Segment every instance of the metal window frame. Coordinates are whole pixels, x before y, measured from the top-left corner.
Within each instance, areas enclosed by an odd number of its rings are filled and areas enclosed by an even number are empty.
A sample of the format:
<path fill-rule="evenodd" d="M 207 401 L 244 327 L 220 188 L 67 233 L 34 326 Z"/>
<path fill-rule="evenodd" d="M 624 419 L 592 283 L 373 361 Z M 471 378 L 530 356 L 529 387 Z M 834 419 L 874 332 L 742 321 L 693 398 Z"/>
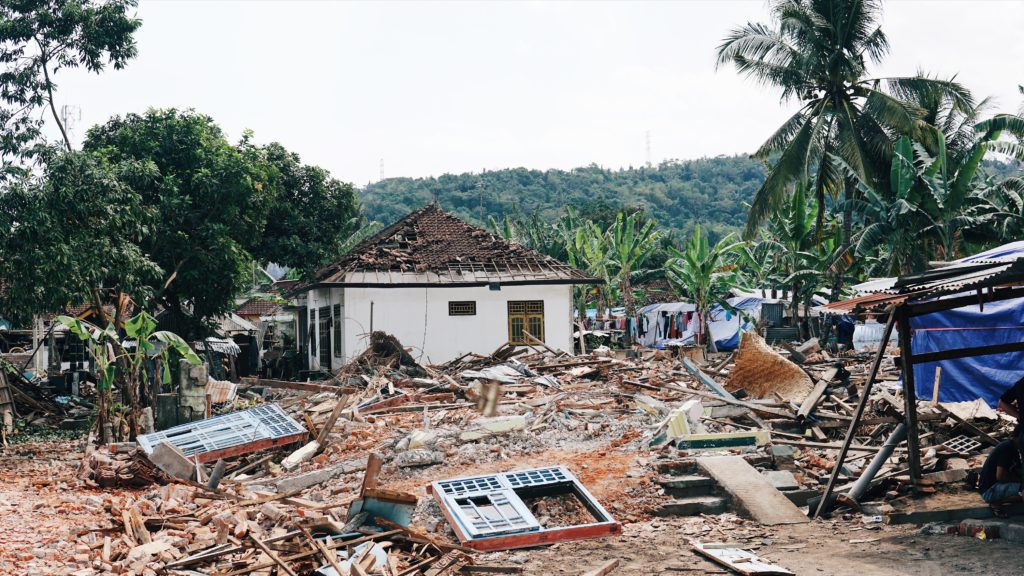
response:
<path fill-rule="evenodd" d="M 305 440 L 309 432 L 276 404 L 265 404 L 253 408 L 184 424 L 151 434 L 141 435 L 137 438 L 139 446 L 149 455 L 159 443 L 168 442 L 182 450 L 187 458 L 196 458 L 201 463 L 289 444 Z"/>
<path fill-rule="evenodd" d="M 564 465 L 436 481 L 426 488 L 434 497 L 461 544 L 480 551 L 493 551 L 535 546 L 563 541 L 610 536 L 621 532 L 621 526 L 586 489 Z M 593 516 L 595 521 L 587 524 L 550 528 L 541 527 L 521 497 L 522 493 L 548 489 L 556 493 L 573 493 Z M 492 519 L 491 526 L 482 527 L 479 518 L 483 514 L 460 502 L 468 498 L 486 498 L 491 502 L 509 500 L 508 510 L 514 510 L 520 517 L 509 523 L 508 513 Z"/>
<path fill-rule="evenodd" d="M 448 316 L 477 316 L 477 303 L 474 299 L 473 301 L 448 301 Z"/>

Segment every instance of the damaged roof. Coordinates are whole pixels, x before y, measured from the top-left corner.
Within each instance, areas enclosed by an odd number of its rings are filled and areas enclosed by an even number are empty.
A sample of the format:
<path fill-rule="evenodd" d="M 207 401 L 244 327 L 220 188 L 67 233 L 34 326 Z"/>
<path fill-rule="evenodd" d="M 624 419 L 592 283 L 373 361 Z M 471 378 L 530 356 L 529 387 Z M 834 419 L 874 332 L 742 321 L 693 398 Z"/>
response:
<path fill-rule="evenodd" d="M 293 288 L 293 294 L 319 286 L 412 286 L 421 285 L 481 286 L 494 282 L 507 285 L 524 284 L 582 284 L 598 282 L 594 278 L 564 263 L 462 221 L 431 203 L 362 242 L 339 260 L 319 270 L 314 280 Z"/>
<path fill-rule="evenodd" d="M 281 309 L 281 305 L 275 301 L 259 298 L 251 298 L 243 303 L 235 310 L 235 314 L 242 316 L 271 316 L 277 314 Z"/>

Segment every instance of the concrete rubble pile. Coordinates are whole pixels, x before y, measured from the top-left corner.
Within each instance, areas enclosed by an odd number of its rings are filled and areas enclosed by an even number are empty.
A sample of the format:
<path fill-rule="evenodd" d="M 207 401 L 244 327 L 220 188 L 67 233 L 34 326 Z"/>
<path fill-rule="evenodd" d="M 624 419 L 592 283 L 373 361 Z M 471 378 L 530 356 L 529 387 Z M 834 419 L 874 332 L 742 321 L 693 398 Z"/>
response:
<path fill-rule="evenodd" d="M 830 355 L 812 341 L 799 346 L 773 347 L 748 334 L 738 353 L 713 355 L 706 360 L 668 351 L 613 352 L 603 349 L 576 356 L 544 346 L 503 346 L 490 356 L 468 355 L 440 366 L 419 366 L 393 338 L 374 335 L 376 345 L 328 381 L 302 382 L 244 379 L 232 404 L 239 411 L 254 405 L 276 405 L 305 431 L 287 446 L 243 445 L 211 461 L 163 443 L 156 447 L 116 445 L 90 454 L 79 468 L 79 479 L 88 486 L 147 486 L 140 490 L 101 497 L 107 525 L 82 527 L 75 537 L 87 547 L 81 574 L 341 574 L 426 575 L 521 572 L 508 552 L 479 553 L 538 544 L 509 529 L 499 535 L 511 539 L 492 545 L 466 526 L 488 514 L 446 507 L 438 489 L 475 482 L 518 482 L 516 474 L 566 473 L 577 488 L 574 497 L 523 494 L 520 515 L 535 523 L 531 531 L 551 530 L 552 540 L 613 535 L 619 526 L 660 516 L 723 514 L 718 521 L 707 515 L 702 524 L 745 529 L 732 512 L 769 524 L 807 521 L 832 472 L 868 370 L 870 354 Z M 920 403 L 925 482 L 910 483 L 898 434 L 903 408 L 896 367 L 888 359 L 836 483 L 835 517 L 888 514 L 897 520 L 922 494 L 959 491 L 969 469 L 980 467 L 982 450 L 1006 434 L 1009 424 L 986 407 Z M 758 488 L 758 502 L 747 501 L 739 481 Z M 853 497 L 849 494 L 869 467 L 872 475 Z M 143 451 L 161 470 L 138 463 Z M 604 522 L 590 518 L 596 508 L 608 515 Z M 697 551 L 709 557 L 723 555 L 709 548 Z M 581 531 L 587 526 L 604 525 L 605 531 Z M 695 528 L 694 539 L 709 533 Z"/>

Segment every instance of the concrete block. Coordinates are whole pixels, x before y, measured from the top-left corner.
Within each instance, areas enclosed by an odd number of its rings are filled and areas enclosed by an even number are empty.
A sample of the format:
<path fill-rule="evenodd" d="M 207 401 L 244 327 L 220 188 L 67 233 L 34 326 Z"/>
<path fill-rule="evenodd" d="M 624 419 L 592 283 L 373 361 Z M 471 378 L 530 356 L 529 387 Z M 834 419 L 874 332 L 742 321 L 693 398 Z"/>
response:
<path fill-rule="evenodd" d="M 477 440 L 517 430 L 522 430 L 526 428 L 527 424 L 527 418 L 523 415 L 517 415 L 513 416 L 506 416 L 487 418 L 481 418 L 476 420 L 472 423 L 473 429 L 463 432 L 460 436 L 461 441 L 470 441 Z"/>
<path fill-rule="evenodd" d="M 180 449 L 167 442 L 162 442 L 156 446 L 148 457 L 157 467 L 169 475 L 173 477 L 185 480 L 194 479 L 195 475 L 195 464 L 186 457 Z"/>
<path fill-rule="evenodd" d="M 354 460 L 346 461 L 332 467 L 316 470 L 288 478 L 284 478 L 279 480 L 271 486 L 278 492 L 286 492 L 298 489 L 304 489 L 324 482 L 338 476 L 366 469 L 366 459 L 358 459 Z"/>
<path fill-rule="evenodd" d="M 761 472 L 776 489 L 782 491 L 799 489 L 800 485 L 792 473 L 784 470 Z"/>
<path fill-rule="evenodd" d="M 304 445 L 290 454 L 280 462 L 283 470 L 290 471 L 297 469 L 302 463 L 310 460 L 316 453 L 319 447 L 319 443 L 315 440 L 313 440 Z"/>
<path fill-rule="evenodd" d="M 636 394 L 634 397 L 634 402 L 638 408 L 648 413 L 657 415 L 666 414 L 668 411 L 667 405 L 662 401 L 645 394 Z"/>
<path fill-rule="evenodd" d="M 728 510 L 728 502 L 724 497 L 710 496 L 700 496 L 672 500 L 662 505 L 655 511 L 655 515 L 660 516 L 690 516 L 702 514 L 720 514 Z"/>

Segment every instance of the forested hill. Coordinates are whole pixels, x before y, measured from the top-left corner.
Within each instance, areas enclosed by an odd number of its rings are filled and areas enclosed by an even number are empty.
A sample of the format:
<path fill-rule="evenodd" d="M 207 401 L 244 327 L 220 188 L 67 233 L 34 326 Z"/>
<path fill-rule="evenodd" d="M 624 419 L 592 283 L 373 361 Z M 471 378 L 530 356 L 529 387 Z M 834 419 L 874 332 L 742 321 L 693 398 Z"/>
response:
<path fill-rule="evenodd" d="M 471 222 L 479 222 L 482 192 L 484 221 L 491 215 L 497 218 L 517 211 L 527 215 L 537 210 L 544 219 L 553 219 L 562 215 L 567 205 L 576 206 L 585 216 L 623 207 L 642 207 L 663 227 L 686 233 L 697 223 L 719 234 L 739 230 L 745 221 L 746 203 L 766 176 L 762 163 L 744 156 L 721 156 L 696 160 L 663 162 L 660 166 L 609 170 L 594 165 L 569 171 L 557 170 L 542 171 L 519 168 L 426 178 L 391 178 L 369 185 L 359 192 L 366 217 L 386 225 L 435 198 L 441 207 Z"/>

